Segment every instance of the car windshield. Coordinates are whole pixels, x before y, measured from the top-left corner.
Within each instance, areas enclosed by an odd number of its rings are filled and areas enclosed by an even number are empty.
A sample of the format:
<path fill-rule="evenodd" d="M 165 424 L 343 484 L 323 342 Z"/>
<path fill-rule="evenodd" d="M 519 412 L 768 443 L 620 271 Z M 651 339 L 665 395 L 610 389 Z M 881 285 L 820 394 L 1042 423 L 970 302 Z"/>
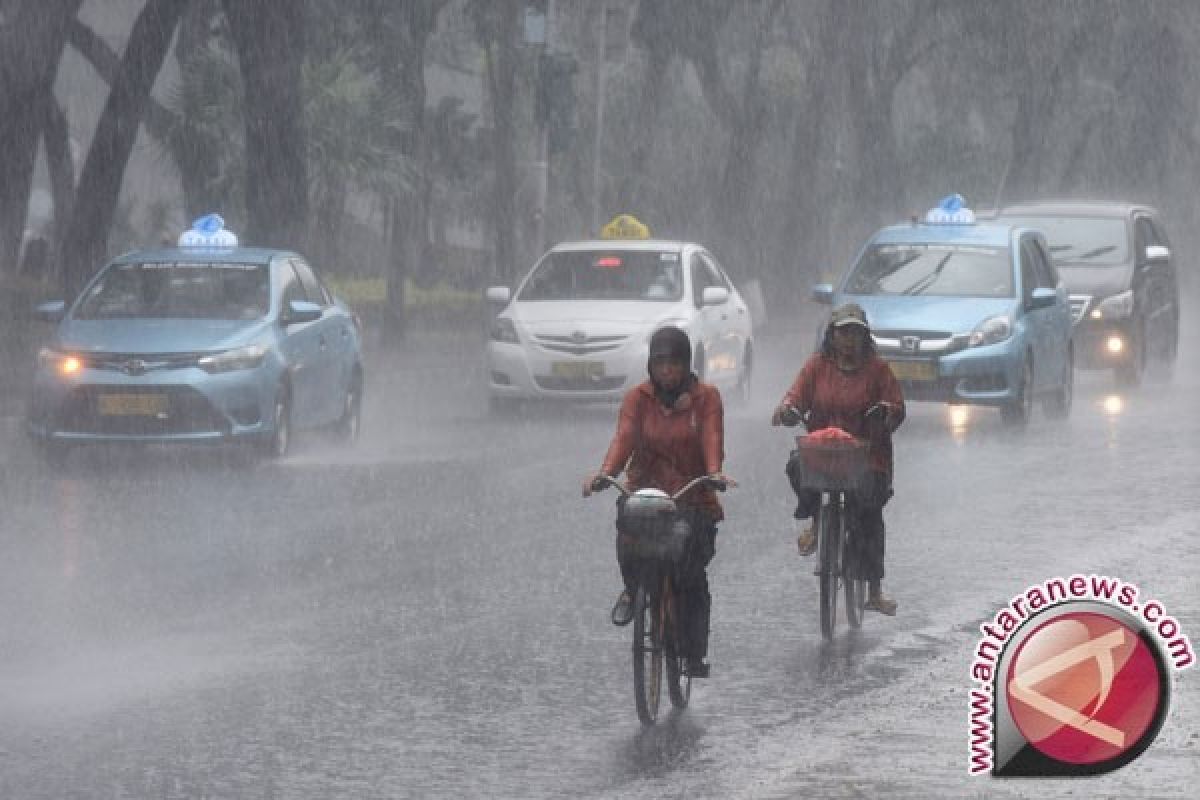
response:
<path fill-rule="evenodd" d="M 663 302 L 678 302 L 683 296 L 681 256 L 678 251 L 627 251 L 571 251 L 550 253 L 540 264 L 521 289 L 518 300 L 526 301 L 596 300 L 629 300 Z"/>
<path fill-rule="evenodd" d="M 878 244 L 868 248 L 853 270 L 846 284 L 845 293 L 859 295 L 900 295 L 990 297 L 1014 297 L 1014 284 L 1010 257 L 1007 248 L 942 244 L 907 244 Z"/>
<path fill-rule="evenodd" d="M 269 309 L 268 271 L 265 265 L 237 263 L 124 263 L 111 266 L 88 291 L 74 314 L 76 319 L 163 318 L 249 320 L 263 317 Z"/>
<path fill-rule="evenodd" d="M 1127 228 L 1124 219 L 1118 218 L 1041 216 L 1037 217 L 1005 217 L 1008 222 L 1040 230 L 1046 238 L 1052 258 L 1059 263 L 1074 265 L 1101 266 L 1116 266 L 1126 263 L 1129 257 Z"/>

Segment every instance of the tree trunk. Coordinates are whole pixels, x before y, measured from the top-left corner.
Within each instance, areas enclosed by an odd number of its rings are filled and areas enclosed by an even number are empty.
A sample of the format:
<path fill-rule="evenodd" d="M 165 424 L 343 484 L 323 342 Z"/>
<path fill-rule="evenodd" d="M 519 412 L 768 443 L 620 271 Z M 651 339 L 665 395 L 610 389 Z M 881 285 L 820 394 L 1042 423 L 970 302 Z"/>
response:
<path fill-rule="evenodd" d="M 66 298 L 74 297 L 92 273 L 107 257 L 107 240 L 125 171 L 140 125 L 147 99 L 162 65 L 181 14 L 188 0 L 150 0 L 135 21 L 117 76 L 95 131 L 81 175 L 74 208 L 59 260 Z"/>
<path fill-rule="evenodd" d="M 307 161 L 302 89 L 302 65 L 304 61 L 307 29 L 305 4 L 284 0 L 224 0 L 224 7 L 238 56 L 244 91 L 247 220 L 243 240 L 254 245 L 307 251 L 308 195 Z"/>
<path fill-rule="evenodd" d="M 494 172 L 491 212 L 494 241 L 494 274 L 498 283 L 511 285 L 517 277 L 517 266 L 515 262 L 515 231 L 514 196 L 517 190 L 515 144 L 516 49 L 517 23 L 522 7 L 521 0 L 496 0 L 496 11 L 498 17 L 494 40 L 486 45 L 486 73 L 493 115 L 492 136 L 492 156 Z"/>
<path fill-rule="evenodd" d="M 68 121 L 64 112 L 57 102 L 51 99 L 45 112 L 44 145 L 54 207 L 54 226 L 50 233 L 53 253 L 60 252 L 73 211 L 75 192 L 75 166 L 70 149 Z"/>
<path fill-rule="evenodd" d="M 4 154 L 0 161 L 0 275 L 15 269 L 25 224 L 42 119 L 36 112 L 53 99 L 53 84 L 65 45 L 68 25 L 82 4 L 82 0 L 43 0 L 6 5 L 15 7 L 6 11 L 6 24 L 0 25 L 0 153 Z"/>

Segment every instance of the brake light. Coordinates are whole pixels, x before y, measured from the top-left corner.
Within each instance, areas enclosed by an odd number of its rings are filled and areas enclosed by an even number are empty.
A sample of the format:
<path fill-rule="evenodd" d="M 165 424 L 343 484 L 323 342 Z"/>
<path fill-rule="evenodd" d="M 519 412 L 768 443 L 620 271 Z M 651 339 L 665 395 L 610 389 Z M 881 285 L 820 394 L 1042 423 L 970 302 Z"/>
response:
<path fill-rule="evenodd" d="M 623 266 L 623 260 L 617 256 L 606 256 L 598 258 L 593 265 L 598 268 L 619 268 Z"/>

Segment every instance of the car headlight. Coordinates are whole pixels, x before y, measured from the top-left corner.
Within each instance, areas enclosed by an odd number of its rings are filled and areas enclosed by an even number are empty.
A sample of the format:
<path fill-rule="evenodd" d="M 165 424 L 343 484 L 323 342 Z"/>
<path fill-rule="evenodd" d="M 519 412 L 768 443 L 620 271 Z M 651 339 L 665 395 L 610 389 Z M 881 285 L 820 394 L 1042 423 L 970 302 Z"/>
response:
<path fill-rule="evenodd" d="M 969 339 L 969 346 L 973 347 L 993 344 L 1006 340 L 1012 333 L 1011 320 L 1005 315 L 998 315 L 986 319 L 979 323 L 971 333 Z"/>
<path fill-rule="evenodd" d="M 198 358 L 197 365 L 208 373 L 219 373 L 242 370 L 254 369 L 261 365 L 267 352 L 267 346 L 260 344 L 255 344 L 234 349 L 221 353 Z"/>
<path fill-rule="evenodd" d="M 1134 308 L 1134 295 L 1133 290 L 1129 289 L 1107 298 L 1100 302 L 1093 313 L 1093 318 L 1117 319 L 1126 318 L 1132 315 Z"/>
<path fill-rule="evenodd" d="M 514 322 L 511 318 L 499 316 L 492 321 L 490 328 L 490 338 L 494 341 L 518 344 L 518 338 Z"/>
<path fill-rule="evenodd" d="M 52 348 L 44 347 L 39 351 L 38 356 L 39 368 L 61 376 L 69 376 L 77 373 L 83 368 L 83 361 L 78 356 L 56 350 Z"/>

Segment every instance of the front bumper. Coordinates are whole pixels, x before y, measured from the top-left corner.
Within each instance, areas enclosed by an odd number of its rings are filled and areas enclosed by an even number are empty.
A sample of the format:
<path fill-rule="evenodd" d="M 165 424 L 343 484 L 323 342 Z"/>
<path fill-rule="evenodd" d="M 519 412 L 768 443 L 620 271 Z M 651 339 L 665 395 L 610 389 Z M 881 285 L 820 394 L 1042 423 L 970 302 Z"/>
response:
<path fill-rule="evenodd" d="M 576 355 L 542 349 L 535 344 L 527 345 L 489 341 L 487 347 L 487 363 L 490 393 L 493 397 L 510 399 L 547 398 L 588 401 L 605 400 L 619 400 L 627 391 L 647 378 L 647 344 L 643 341 L 627 342 L 617 349 L 603 353 Z"/>
<path fill-rule="evenodd" d="M 1129 365 L 1134 360 L 1136 353 L 1135 325 L 1131 319 L 1095 321 L 1084 318 L 1074 327 L 1073 336 L 1077 367 L 1087 369 L 1105 369 Z M 1119 347 L 1113 345 L 1119 341 Z"/>
<path fill-rule="evenodd" d="M 935 357 L 918 358 L 883 352 L 879 354 L 889 362 L 900 381 L 906 400 L 976 405 L 998 407 L 1015 402 L 1023 368 L 1022 350 L 1013 338 L 996 344 L 965 349 Z"/>
<path fill-rule="evenodd" d="M 268 438 L 273 432 L 273 405 L 278 378 L 266 363 L 258 368 L 213 374 L 195 367 L 155 371 L 140 375 L 129 375 L 113 370 L 85 367 L 69 378 L 40 367 L 34 385 L 27 422 L 28 433 L 38 439 L 59 442 L 222 442 Z"/>

